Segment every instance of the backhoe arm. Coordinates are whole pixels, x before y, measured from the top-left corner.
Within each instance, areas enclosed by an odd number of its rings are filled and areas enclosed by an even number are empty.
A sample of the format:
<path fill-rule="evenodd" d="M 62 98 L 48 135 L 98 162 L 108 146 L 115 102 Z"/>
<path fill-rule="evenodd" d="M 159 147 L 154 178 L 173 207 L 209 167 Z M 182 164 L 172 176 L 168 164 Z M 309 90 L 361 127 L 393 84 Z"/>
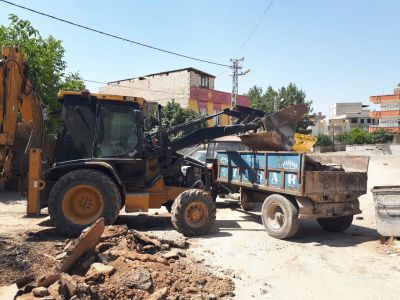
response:
<path fill-rule="evenodd" d="M 34 87 L 29 77 L 29 69 L 28 65 L 24 60 L 23 54 L 16 47 L 3 47 L 0 62 L 0 166 L 1 174 L 0 179 L 4 181 L 14 175 L 21 176 L 25 175 L 27 168 L 22 165 L 27 162 L 26 158 L 29 154 L 28 198 L 35 198 L 33 202 L 28 200 L 28 213 L 36 214 L 39 204 L 39 197 L 38 188 L 44 185 L 40 182 L 41 164 L 41 151 L 43 140 L 44 121 L 41 102 L 35 91 Z"/>

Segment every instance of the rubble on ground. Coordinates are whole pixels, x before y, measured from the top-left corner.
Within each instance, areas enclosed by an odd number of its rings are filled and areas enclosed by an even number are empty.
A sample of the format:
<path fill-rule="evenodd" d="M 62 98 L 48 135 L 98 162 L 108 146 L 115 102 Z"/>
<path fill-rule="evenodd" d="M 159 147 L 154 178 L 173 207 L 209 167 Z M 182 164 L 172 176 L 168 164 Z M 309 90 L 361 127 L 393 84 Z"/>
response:
<path fill-rule="evenodd" d="M 113 226 L 104 226 L 103 220 L 100 220 L 84 231 L 79 238 L 69 241 L 52 243 L 52 248 L 45 249 L 46 252 L 30 257 L 28 247 L 24 246 L 25 259 L 30 266 L 10 289 L 15 292 L 15 287 L 18 287 L 17 299 L 77 300 L 82 299 L 150 299 L 156 300 L 167 299 L 224 299 L 232 297 L 234 286 L 231 279 L 217 277 L 209 272 L 205 266 L 186 257 L 185 249 L 188 245 L 186 240 L 181 234 L 164 232 L 159 235 L 145 233 L 130 229 L 123 225 Z"/>
<path fill-rule="evenodd" d="M 389 256 L 399 256 L 400 254 L 400 240 L 399 238 L 391 237 L 389 238 L 384 238 L 385 253 L 386 252 Z"/>

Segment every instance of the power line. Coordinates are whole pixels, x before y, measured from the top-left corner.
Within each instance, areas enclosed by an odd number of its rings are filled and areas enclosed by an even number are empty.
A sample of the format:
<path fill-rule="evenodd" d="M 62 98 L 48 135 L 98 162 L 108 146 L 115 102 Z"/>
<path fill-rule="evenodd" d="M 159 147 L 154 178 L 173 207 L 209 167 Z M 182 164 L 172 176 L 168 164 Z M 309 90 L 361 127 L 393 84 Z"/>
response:
<path fill-rule="evenodd" d="M 271 0 L 264 11 L 259 20 L 256 24 L 252 31 L 250 33 L 245 41 L 241 46 L 234 56 L 235 58 L 247 44 L 259 26 L 263 20 L 265 16 L 270 9 L 274 1 L 275 0 Z"/>
<path fill-rule="evenodd" d="M 70 21 L 51 15 L 20 5 L 14 3 L 9 1 L 4 0 L 0 0 L 1 2 L 35 13 L 65 23 L 100 34 L 113 38 L 144 47 L 169 54 L 205 63 L 226 67 L 230 68 L 232 66 L 224 64 L 215 62 L 186 55 L 175 52 L 146 44 L 132 40 L 113 34 L 89 27 Z"/>

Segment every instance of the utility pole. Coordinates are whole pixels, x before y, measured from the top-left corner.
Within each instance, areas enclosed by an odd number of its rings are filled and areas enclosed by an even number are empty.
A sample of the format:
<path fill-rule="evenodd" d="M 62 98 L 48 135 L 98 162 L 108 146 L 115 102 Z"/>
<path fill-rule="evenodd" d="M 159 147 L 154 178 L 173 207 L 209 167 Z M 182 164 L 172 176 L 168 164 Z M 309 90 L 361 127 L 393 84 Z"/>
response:
<path fill-rule="evenodd" d="M 276 112 L 280 110 L 280 103 L 284 101 L 284 98 L 278 99 L 278 96 L 275 96 L 274 99 L 273 108 L 275 113 Z"/>
<path fill-rule="evenodd" d="M 239 59 L 231 59 L 232 64 L 231 69 L 232 67 L 232 83 L 231 104 L 231 108 L 232 108 L 237 104 L 238 90 L 238 76 L 242 76 L 245 75 L 250 72 L 250 69 L 245 71 L 246 72 L 241 72 L 242 67 L 240 63 L 244 61 L 243 57 Z M 233 118 L 231 118 L 231 122 L 229 123 L 233 124 Z"/>

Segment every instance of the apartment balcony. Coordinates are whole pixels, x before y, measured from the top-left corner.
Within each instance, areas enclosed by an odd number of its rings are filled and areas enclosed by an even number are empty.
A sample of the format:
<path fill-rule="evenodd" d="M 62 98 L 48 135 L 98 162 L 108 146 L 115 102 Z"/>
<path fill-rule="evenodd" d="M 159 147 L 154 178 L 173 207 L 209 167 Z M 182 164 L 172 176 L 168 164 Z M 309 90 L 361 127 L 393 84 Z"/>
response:
<path fill-rule="evenodd" d="M 370 132 L 374 132 L 379 130 L 383 130 L 394 133 L 400 133 L 400 126 L 396 127 L 391 127 L 375 126 L 370 126 L 368 131 Z"/>
<path fill-rule="evenodd" d="M 370 111 L 369 113 L 369 117 L 375 118 L 390 117 L 400 117 L 400 110 L 390 110 L 386 111 Z"/>
<path fill-rule="evenodd" d="M 400 93 L 396 93 L 396 94 L 387 95 L 371 96 L 370 97 L 370 102 L 377 104 L 379 104 L 386 101 L 400 101 Z"/>

